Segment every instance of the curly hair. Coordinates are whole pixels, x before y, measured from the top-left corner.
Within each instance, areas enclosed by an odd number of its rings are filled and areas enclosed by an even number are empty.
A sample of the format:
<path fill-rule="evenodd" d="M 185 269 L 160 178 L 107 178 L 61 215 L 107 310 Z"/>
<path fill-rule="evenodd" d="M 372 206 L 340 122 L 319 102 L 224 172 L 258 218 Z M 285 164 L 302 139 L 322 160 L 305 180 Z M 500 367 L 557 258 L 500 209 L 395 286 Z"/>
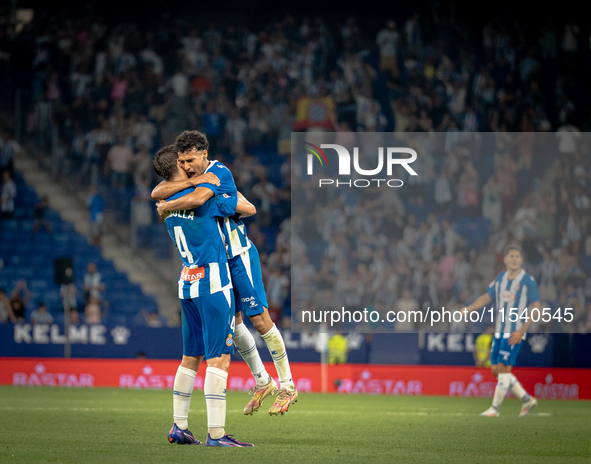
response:
<path fill-rule="evenodd" d="M 175 144 L 177 153 L 182 153 L 189 152 L 194 150 L 199 151 L 204 150 L 208 150 L 209 144 L 206 135 L 201 132 L 197 131 L 185 131 L 176 138 Z"/>
<path fill-rule="evenodd" d="M 164 179 L 169 181 L 174 177 L 177 171 L 177 163 L 178 153 L 174 145 L 171 145 L 164 147 L 158 151 L 154 159 L 153 164 L 154 169 L 157 174 Z"/>

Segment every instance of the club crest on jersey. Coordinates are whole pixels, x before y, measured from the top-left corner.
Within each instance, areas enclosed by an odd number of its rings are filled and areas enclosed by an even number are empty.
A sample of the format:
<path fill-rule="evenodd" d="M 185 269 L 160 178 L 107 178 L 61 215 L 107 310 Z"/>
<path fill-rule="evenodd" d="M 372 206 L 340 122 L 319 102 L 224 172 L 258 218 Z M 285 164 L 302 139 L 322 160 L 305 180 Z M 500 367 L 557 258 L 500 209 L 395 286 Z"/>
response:
<path fill-rule="evenodd" d="M 516 283 L 515 286 L 515 291 L 518 292 L 520 288 L 520 283 Z"/>
<path fill-rule="evenodd" d="M 232 346 L 233 341 L 232 336 L 232 334 L 229 334 L 226 340 L 226 344 L 228 347 Z"/>
<path fill-rule="evenodd" d="M 500 297 L 500 301 L 503 303 L 509 303 L 515 301 L 516 297 L 516 293 L 506 290 L 505 291 L 501 291 L 499 295 Z"/>

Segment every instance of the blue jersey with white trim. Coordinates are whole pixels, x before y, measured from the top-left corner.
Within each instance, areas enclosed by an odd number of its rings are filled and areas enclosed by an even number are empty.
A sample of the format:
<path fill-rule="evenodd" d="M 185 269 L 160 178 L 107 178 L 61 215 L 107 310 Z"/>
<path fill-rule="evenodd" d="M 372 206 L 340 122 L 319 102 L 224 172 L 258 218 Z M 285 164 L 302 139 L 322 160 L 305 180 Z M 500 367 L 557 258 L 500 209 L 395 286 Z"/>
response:
<path fill-rule="evenodd" d="M 224 238 L 229 259 L 239 255 L 250 248 L 251 243 L 247 236 L 244 224 L 238 215 L 234 213 L 226 217 L 218 219 L 220 230 Z M 201 184 L 197 187 L 206 187 L 212 190 L 216 196 L 222 194 L 226 194 L 232 196 L 237 196 L 237 191 L 233 177 L 229 169 L 224 165 L 218 161 L 212 160 L 209 164 L 205 172 L 210 172 L 216 175 L 220 181 L 220 186 L 209 184 Z"/>
<path fill-rule="evenodd" d="M 219 195 L 209 200 L 201 207 L 190 210 L 171 211 L 165 219 L 168 231 L 180 255 L 184 265 L 179 282 L 179 299 L 190 299 L 205 295 L 212 294 L 232 287 L 225 246 L 217 222 L 217 218 L 227 216 L 235 213 L 237 202 L 237 196 Z M 191 187 L 174 195 L 169 199 L 176 199 L 194 191 Z"/>
<path fill-rule="evenodd" d="M 522 269 L 513 280 L 509 280 L 507 271 L 501 272 L 496 278 L 487 288 L 487 292 L 496 305 L 495 316 L 496 320 L 495 327 L 495 338 L 508 338 L 511 334 L 522 326 L 525 321 L 521 317 L 527 308 L 527 316 L 531 317 L 531 305 L 540 299 L 537 283 L 533 277 Z M 517 308 L 517 317 L 514 310 L 512 315 L 511 308 Z"/>

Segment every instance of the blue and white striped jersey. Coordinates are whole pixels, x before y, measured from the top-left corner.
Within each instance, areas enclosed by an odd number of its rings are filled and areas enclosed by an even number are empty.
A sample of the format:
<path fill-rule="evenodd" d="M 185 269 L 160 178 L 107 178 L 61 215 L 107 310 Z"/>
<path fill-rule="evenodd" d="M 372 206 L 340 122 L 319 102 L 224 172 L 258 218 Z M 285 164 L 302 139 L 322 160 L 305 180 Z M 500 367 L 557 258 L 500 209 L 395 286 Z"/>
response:
<path fill-rule="evenodd" d="M 224 238 L 229 259 L 239 255 L 251 247 L 251 243 L 247 236 L 245 226 L 239 216 L 233 213 L 231 216 L 218 219 L 220 230 Z M 224 165 L 218 161 L 212 160 L 209 164 L 205 172 L 210 172 L 215 174 L 220 180 L 220 186 L 209 184 L 201 184 L 197 187 L 206 187 L 212 190 L 215 195 L 227 194 L 233 197 L 237 197 L 237 191 L 233 177 L 229 169 Z"/>
<path fill-rule="evenodd" d="M 507 271 L 501 272 L 496 278 L 487 288 L 487 292 L 496 306 L 494 316 L 496 318 L 495 329 L 495 338 L 508 338 L 513 332 L 521 327 L 525 321 L 521 317 L 526 309 L 528 310 L 527 315 L 531 317 L 531 305 L 540 300 L 538 288 L 536 281 L 532 276 L 522 269 L 518 275 L 513 280 L 509 280 Z M 510 310 L 517 307 L 517 313 L 520 317 L 510 316 Z M 512 323 L 511 319 L 518 319 Z"/>
<path fill-rule="evenodd" d="M 165 220 L 168 231 L 180 255 L 184 265 L 179 280 L 179 299 L 190 299 L 232 288 L 227 256 L 223 239 L 220 233 L 217 218 L 224 217 L 235 214 L 237 202 L 237 197 L 222 194 L 210 199 L 203 205 L 197 209 L 174 211 L 169 213 Z M 195 191 L 191 187 L 174 195 L 170 198 L 175 199 Z"/>

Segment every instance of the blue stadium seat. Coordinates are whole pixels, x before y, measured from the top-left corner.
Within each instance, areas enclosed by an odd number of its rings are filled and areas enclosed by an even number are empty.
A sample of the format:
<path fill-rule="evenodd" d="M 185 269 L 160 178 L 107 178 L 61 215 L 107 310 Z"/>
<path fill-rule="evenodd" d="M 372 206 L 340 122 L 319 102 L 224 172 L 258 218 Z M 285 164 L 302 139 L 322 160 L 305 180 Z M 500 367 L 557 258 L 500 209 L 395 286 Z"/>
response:
<path fill-rule="evenodd" d="M 32 279 L 28 281 L 28 288 L 31 290 L 40 291 L 45 290 L 48 286 L 48 285 L 47 281 L 38 279 Z"/>
<path fill-rule="evenodd" d="M 25 184 L 20 174 L 16 173 L 15 179 L 19 193 L 16 204 L 21 219 L 4 220 L 0 221 L 0 254 L 3 266 L 0 270 L 0 286 L 10 293 L 19 279 L 26 279 L 33 301 L 44 301 L 49 310 L 53 312 L 57 322 L 63 322 L 62 305 L 59 286 L 54 281 L 53 259 L 63 257 L 73 257 L 75 284 L 79 292 L 79 301 L 83 298 L 83 281 L 88 263 L 95 262 L 107 287 L 107 300 L 111 300 L 111 308 L 105 302 L 105 310 L 112 310 L 120 324 L 127 320 L 125 314 L 135 315 L 141 308 L 140 304 L 156 310 L 156 302 L 152 297 L 144 295 L 138 285 L 129 282 L 126 274 L 116 270 L 112 262 L 102 259 L 100 248 L 89 245 L 86 237 L 76 233 L 72 223 L 64 221 L 58 211 L 48 209 L 45 216 L 51 223 L 53 232 L 51 234 L 42 229 L 36 233 L 32 232 L 33 224 L 32 213 L 34 206 L 39 200 L 33 189 Z M 118 199 L 128 210 L 130 200 L 134 194 L 133 188 L 120 191 Z M 170 248 L 166 229 L 160 224 L 158 231 L 160 240 L 166 240 L 165 252 L 169 253 Z M 108 292 L 114 291 L 114 297 Z M 28 304 L 28 312 L 32 305 Z"/>

